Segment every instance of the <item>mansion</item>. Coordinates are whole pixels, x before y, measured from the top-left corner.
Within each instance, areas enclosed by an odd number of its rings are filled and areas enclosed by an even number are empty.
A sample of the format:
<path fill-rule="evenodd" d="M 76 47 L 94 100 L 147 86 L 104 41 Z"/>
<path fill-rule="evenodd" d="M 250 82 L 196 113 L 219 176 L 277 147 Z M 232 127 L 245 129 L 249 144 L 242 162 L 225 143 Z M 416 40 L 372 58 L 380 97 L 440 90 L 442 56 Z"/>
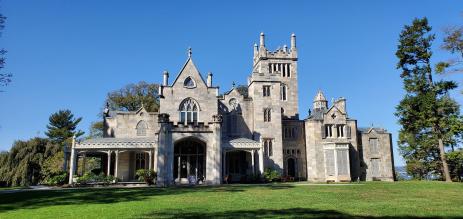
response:
<path fill-rule="evenodd" d="M 261 32 L 259 45 L 255 44 L 253 50 L 253 66 L 246 86 L 233 88 L 223 94 L 219 94 L 219 87 L 213 84 L 213 76 L 210 72 L 204 78 L 193 62 L 190 49 L 188 58 L 179 73 L 171 80 L 168 72 L 164 72 L 162 83 L 159 90 L 160 100 L 160 108 L 158 112 L 147 112 L 143 106 L 136 111 L 111 111 L 105 108 L 104 117 L 104 137 L 73 142 L 71 152 L 70 173 L 69 184 L 75 183 L 75 176 L 80 172 L 77 167 L 85 166 L 85 157 L 90 156 L 101 156 L 104 174 L 116 176 L 119 181 L 126 182 L 136 181 L 136 169 L 154 169 L 158 175 L 157 184 L 162 185 L 193 183 L 220 184 L 226 182 L 242 182 L 246 179 L 260 177 L 266 169 L 276 170 L 284 177 L 296 180 L 304 180 L 314 182 L 342 182 L 379 180 L 394 181 L 394 169 L 391 134 L 384 129 L 375 127 L 359 128 L 355 119 L 348 116 L 345 98 L 336 99 L 329 103 L 321 90 L 316 95 L 307 118 L 300 118 L 298 106 L 298 53 L 296 45 L 296 37 L 293 33 L 290 38 L 290 47 L 285 46 L 274 51 L 268 50 L 265 45 L 265 36 Z"/>

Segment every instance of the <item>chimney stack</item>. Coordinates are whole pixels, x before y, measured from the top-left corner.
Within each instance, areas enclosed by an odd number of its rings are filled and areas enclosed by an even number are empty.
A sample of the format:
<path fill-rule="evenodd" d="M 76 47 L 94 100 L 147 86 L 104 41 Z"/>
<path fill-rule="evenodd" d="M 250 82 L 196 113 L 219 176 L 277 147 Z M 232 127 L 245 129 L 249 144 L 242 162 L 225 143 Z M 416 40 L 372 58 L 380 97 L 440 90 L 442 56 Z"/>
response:
<path fill-rule="evenodd" d="M 168 82 L 169 74 L 167 71 L 164 71 L 163 74 L 163 86 L 168 86 Z"/>
<path fill-rule="evenodd" d="M 211 72 L 209 72 L 207 78 L 207 85 L 208 87 L 212 87 L 212 76 L 213 76 Z"/>

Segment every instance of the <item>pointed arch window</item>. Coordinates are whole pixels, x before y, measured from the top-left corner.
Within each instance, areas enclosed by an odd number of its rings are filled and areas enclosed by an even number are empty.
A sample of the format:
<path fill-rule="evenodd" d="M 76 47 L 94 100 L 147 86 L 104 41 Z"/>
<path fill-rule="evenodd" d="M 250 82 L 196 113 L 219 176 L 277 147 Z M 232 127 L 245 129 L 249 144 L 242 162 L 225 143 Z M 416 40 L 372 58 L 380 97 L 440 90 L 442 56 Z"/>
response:
<path fill-rule="evenodd" d="M 147 131 L 148 127 L 145 121 L 141 120 L 142 121 L 139 121 L 136 127 L 137 132 L 137 136 L 146 136 Z"/>
<path fill-rule="evenodd" d="M 186 98 L 188 99 L 183 100 L 179 107 L 180 115 L 180 120 L 181 122 L 186 124 L 189 123 L 195 123 L 199 120 L 198 119 L 199 106 L 195 100 L 191 98 Z"/>
<path fill-rule="evenodd" d="M 196 83 L 195 82 L 191 77 L 187 77 L 184 81 L 184 87 L 188 88 L 192 88 L 196 87 Z"/>

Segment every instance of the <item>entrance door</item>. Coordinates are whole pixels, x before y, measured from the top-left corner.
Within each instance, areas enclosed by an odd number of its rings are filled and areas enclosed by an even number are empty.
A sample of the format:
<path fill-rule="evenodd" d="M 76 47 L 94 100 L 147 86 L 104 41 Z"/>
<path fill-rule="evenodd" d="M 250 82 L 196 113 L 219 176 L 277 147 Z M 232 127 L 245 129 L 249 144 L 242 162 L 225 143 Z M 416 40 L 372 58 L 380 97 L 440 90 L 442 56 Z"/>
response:
<path fill-rule="evenodd" d="M 205 175 L 205 146 L 202 142 L 192 139 L 187 139 L 176 144 L 174 150 L 174 177 L 177 182 L 181 183 L 185 183 L 193 179 L 200 180 L 204 179 Z"/>
<path fill-rule="evenodd" d="M 295 159 L 291 158 L 290 157 L 287 161 L 287 168 L 288 168 L 287 172 L 288 176 L 293 177 L 295 177 L 296 173 L 295 166 Z"/>

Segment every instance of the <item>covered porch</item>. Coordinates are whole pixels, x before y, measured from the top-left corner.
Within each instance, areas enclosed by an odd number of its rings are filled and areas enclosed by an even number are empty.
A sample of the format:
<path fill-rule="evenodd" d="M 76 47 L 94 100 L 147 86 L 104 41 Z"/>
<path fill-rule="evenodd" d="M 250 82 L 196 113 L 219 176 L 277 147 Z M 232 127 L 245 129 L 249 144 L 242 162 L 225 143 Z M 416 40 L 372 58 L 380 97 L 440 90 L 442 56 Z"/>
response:
<path fill-rule="evenodd" d="M 250 181 L 259 177 L 263 174 L 263 152 L 260 143 L 251 139 L 243 138 L 238 138 L 227 141 L 224 146 L 222 152 L 223 153 L 222 160 L 222 170 L 224 183 L 245 183 Z"/>
<path fill-rule="evenodd" d="M 91 139 L 80 142 L 74 142 L 71 150 L 70 171 L 69 184 L 72 184 L 76 182 L 76 177 L 81 176 L 90 171 L 97 175 L 103 173 L 108 176 L 114 176 L 120 182 L 133 182 L 137 181 L 136 174 L 136 170 L 141 169 L 147 169 L 151 170 L 155 166 L 156 160 L 155 140 L 150 138 L 101 138 L 97 139 Z"/>

